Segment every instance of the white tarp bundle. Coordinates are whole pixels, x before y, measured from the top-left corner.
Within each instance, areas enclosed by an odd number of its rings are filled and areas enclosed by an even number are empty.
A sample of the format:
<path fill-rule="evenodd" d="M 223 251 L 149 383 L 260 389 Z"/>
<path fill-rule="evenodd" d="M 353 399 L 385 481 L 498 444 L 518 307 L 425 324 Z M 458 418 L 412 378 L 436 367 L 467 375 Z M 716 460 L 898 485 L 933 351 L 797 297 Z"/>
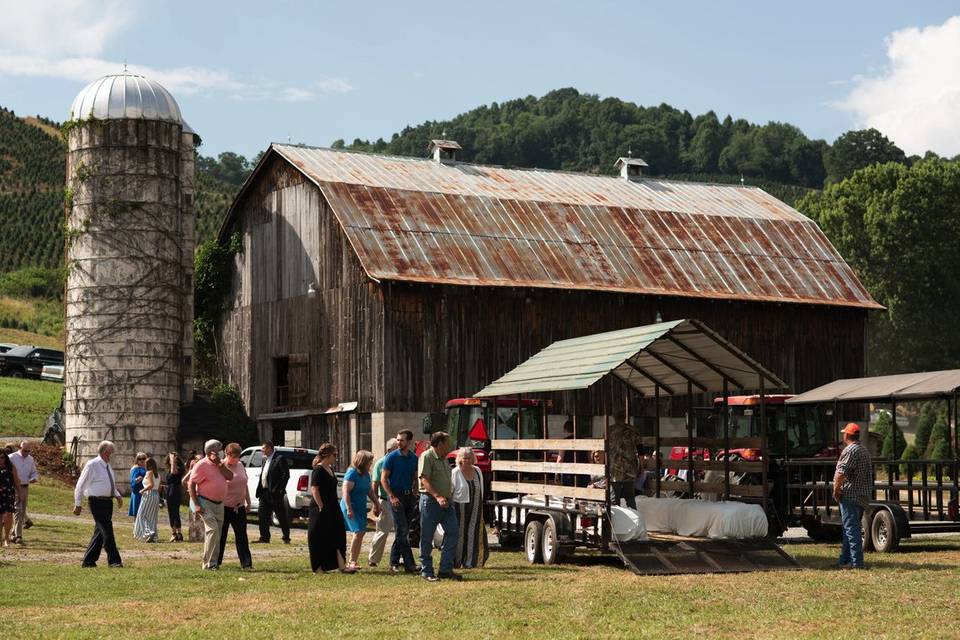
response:
<path fill-rule="evenodd" d="M 704 537 L 714 539 L 743 539 L 767 536 L 767 519 L 760 505 L 735 502 L 706 502 L 698 500 L 685 500 L 673 498 L 639 498 L 637 502 L 638 510 L 643 516 L 647 530 L 693 537 Z"/>
<path fill-rule="evenodd" d="M 613 506 L 611 512 L 612 533 L 614 538 L 619 542 L 640 541 L 644 541 L 648 540 L 647 530 L 645 524 L 643 516 L 637 511 L 625 507 Z"/>

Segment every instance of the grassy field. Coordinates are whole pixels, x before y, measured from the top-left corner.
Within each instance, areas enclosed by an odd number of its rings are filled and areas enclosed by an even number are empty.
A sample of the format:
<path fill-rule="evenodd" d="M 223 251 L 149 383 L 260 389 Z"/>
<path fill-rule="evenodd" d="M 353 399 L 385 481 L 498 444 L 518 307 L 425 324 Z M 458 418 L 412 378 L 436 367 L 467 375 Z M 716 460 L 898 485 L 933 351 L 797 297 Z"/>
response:
<path fill-rule="evenodd" d="M 28 344 L 43 347 L 63 350 L 64 346 L 62 337 L 53 337 L 27 331 L 16 329 L 0 327 L 0 342 L 4 343 L 23 344 Z"/>
<path fill-rule="evenodd" d="M 7 377 L 0 377 L 0 438 L 11 435 L 41 436 L 47 416 L 59 405 L 63 389 L 62 383 L 28 379 L 18 379 Z"/>
<path fill-rule="evenodd" d="M 134 542 L 126 512 L 115 517 L 125 569 L 80 569 L 79 562 L 92 526 L 86 516 L 65 516 L 71 505 L 69 490 L 50 482 L 38 492 L 34 507 L 36 526 L 28 531 L 27 547 L 0 551 L 0 570 L 18 587 L 0 590 L 0 609 L 18 623 L 6 625 L 4 635 L 11 638 L 205 637 L 254 638 L 275 637 L 471 637 L 552 638 L 556 637 L 775 638 L 956 636 L 960 602 L 960 537 L 906 540 L 903 554 L 868 556 L 869 572 L 839 572 L 830 569 L 837 554 L 837 545 L 791 544 L 786 547 L 806 568 L 798 572 L 660 577 L 636 577 L 609 560 L 579 555 L 576 565 L 530 567 L 518 553 L 494 552 L 486 568 L 468 572 L 466 582 L 428 584 L 411 577 L 390 575 L 383 569 L 366 569 L 356 576 L 310 574 L 303 530 L 295 531 L 293 545 L 254 546 L 254 572 L 241 572 L 230 548 L 222 571 L 200 572 L 200 545 L 187 543 L 150 545 Z"/>

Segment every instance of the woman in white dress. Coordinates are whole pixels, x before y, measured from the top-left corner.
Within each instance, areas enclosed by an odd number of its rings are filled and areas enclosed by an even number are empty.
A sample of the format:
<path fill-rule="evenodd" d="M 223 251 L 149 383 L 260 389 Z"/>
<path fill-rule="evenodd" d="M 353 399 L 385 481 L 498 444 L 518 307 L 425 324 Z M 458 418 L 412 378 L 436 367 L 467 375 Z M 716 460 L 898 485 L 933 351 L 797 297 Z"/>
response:
<path fill-rule="evenodd" d="M 143 542 L 158 543 L 157 521 L 159 508 L 159 492 L 160 482 L 157 464 L 153 458 L 148 458 L 146 462 L 146 473 L 143 479 L 143 488 L 141 492 L 141 502 L 137 514 L 134 526 L 134 537 Z"/>

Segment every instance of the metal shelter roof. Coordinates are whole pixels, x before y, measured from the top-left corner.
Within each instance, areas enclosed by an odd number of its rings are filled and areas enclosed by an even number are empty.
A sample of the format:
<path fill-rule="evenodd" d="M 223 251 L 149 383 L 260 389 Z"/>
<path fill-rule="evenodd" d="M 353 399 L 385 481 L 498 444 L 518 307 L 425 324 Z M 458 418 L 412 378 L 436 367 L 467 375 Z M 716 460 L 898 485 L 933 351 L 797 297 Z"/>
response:
<path fill-rule="evenodd" d="M 273 143 L 237 197 L 220 232 L 225 233 L 239 201 L 269 158 L 279 155 L 317 185 L 330 206 L 366 273 L 373 279 L 476 286 L 537 287 L 738 300 L 804 303 L 881 309 L 814 222 L 759 188 L 642 178 L 637 180 L 555 171 L 512 169 L 463 163 L 439 163 L 429 159 L 378 155 Z"/>
<path fill-rule="evenodd" d="M 788 399 L 786 404 L 809 404 L 833 402 L 859 402 L 927 399 L 950 396 L 960 389 L 960 370 L 943 370 L 945 371 L 926 372 L 851 379 L 840 379 Z"/>
<path fill-rule="evenodd" d="M 766 388 L 787 388 L 782 380 L 697 320 L 677 320 L 555 342 L 474 395 L 478 397 L 503 396 L 590 388 L 608 374 L 613 374 L 631 388 L 645 395 L 653 394 L 656 386 L 673 395 L 686 395 L 688 379 L 692 382 L 694 393 L 723 392 L 725 377 L 732 388 L 758 389 L 760 376 L 764 376 Z"/>

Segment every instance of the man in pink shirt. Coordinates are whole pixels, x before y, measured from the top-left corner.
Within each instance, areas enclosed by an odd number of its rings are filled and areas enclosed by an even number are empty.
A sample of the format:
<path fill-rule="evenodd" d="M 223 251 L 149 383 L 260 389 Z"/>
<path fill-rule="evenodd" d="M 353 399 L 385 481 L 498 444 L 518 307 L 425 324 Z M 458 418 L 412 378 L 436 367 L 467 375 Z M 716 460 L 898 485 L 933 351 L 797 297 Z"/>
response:
<path fill-rule="evenodd" d="M 225 455 L 224 466 L 233 473 L 232 479 L 227 481 L 226 494 L 223 502 L 224 512 L 224 519 L 221 533 L 217 566 L 222 564 L 229 527 L 233 528 L 236 547 L 242 569 L 252 569 L 252 561 L 247 532 L 247 512 L 250 506 L 250 499 L 248 487 L 248 478 L 240 458 L 243 448 L 237 443 L 230 443 L 225 448 Z"/>
<path fill-rule="evenodd" d="M 217 560 L 224 517 L 224 507 L 223 503 L 227 490 L 227 481 L 233 478 L 233 473 L 224 464 L 219 455 L 223 448 L 221 441 L 211 439 L 206 442 L 204 448 L 205 458 L 192 467 L 189 480 L 189 493 L 204 524 L 203 570 L 218 570 Z"/>

